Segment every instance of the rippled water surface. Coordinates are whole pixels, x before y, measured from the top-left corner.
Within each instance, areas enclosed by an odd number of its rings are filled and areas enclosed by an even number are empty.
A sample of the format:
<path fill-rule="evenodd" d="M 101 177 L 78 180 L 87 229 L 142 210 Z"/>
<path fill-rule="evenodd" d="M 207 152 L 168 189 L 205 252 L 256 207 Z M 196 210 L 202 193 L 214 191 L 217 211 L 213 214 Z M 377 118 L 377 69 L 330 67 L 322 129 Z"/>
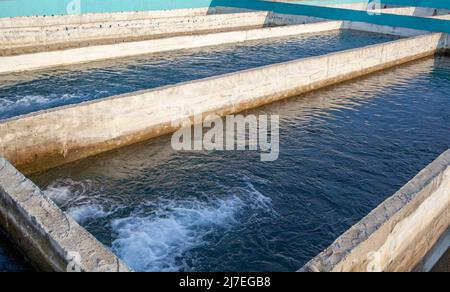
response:
<path fill-rule="evenodd" d="M 352 31 L 334 31 L 325 33 L 270 40 L 258 41 L 246 43 L 145 56 L 99 63 L 92 65 L 77 66 L 43 71 L 36 73 L 23 73 L 0 76 L 0 119 L 3 119 L 44 109 L 96 99 L 143 89 L 147 89 L 251 68 L 312 56 L 394 40 L 399 38 L 385 35 Z"/>
<path fill-rule="evenodd" d="M 323 90 L 269 105 L 247 112 L 253 114 L 279 114 L 281 121 L 280 129 L 281 153 L 277 162 L 261 162 L 258 153 L 246 151 L 232 152 L 177 152 L 172 150 L 169 136 L 163 137 L 64 166 L 32 177 L 52 199 L 136 270 L 143 271 L 295 271 L 332 242 L 341 234 L 403 185 L 450 146 L 450 62 L 448 58 L 439 57 L 435 59 L 427 59 Z"/>

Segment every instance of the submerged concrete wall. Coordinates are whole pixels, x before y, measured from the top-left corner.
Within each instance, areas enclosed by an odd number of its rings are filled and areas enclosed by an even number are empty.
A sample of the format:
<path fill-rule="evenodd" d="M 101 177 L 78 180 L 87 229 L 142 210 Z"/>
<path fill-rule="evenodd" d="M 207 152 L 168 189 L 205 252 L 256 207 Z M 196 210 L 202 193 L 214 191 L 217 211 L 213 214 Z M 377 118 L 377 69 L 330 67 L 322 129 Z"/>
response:
<path fill-rule="evenodd" d="M 58 272 L 73 271 L 87 271 L 120 272 L 129 271 L 129 268 L 99 242 L 89 233 L 63 212 L 41 192 L 39 188 L 21 174 L 7 161 L 0 157 L 0 226 L 9 236 L 37 269 L 44 271 L 54 271 Z"/>
<path fill-rule="evenodd" d="M 144 41 L 132 42 L 108 45 L 103 45 L 56 51 L 45 52 L 13 56 L 0 57 L 0 74 L 32 70 L 90 62 L 124 57 L 183 49 L 195 48 L 225 44 L 272 38 L 291 36 L 309 33 L 315 33 L 333 30 L 337 30 L 341 28 L 343 22 L 319 22 L 321 23 L 266 28 L 203 34 L 178 36 Z"/>
<path fill-rule="evenodd" d="M 450 225 L 450 149 L 421 172 L 411 181 L 398 192 L 383 203 L 360 222 L 354 226 L 339 238 L 327 249 L 317 257 L 308 263 L 301 271 L 327 272 L 332 271 L 338 272 L 345 271 L 360 272 L 387 271 L 429 271 L 447 249 L 450 243 L 448 240 L 443 240 Z M 440 250 L 440 255 L 430 252 L 434 250 Z"/>
<path fill-rule="evenodd" d="M 440 45 L 442 34 L 431 34 L 322 56 L 303 59 L 185 83 L 98 100 L 36 113 L 0 122 L 0 153 L 22 171 L 29 173 L 39 171 L 144 140 L 173 131 L 181 126 L 180 122 L 186 118 L 199 113 L 214 113 L 222 115 L 236 112 L 336 83 L 423 57 L 433 55 Z"/>

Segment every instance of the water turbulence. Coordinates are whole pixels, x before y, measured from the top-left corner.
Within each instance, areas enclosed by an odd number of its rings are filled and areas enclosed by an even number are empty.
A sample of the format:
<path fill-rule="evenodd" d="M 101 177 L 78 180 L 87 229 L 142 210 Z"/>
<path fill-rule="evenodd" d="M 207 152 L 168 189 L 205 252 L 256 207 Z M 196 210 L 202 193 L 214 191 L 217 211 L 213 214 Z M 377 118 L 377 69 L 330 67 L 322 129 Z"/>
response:
<path fill-rule="evenodd" d="M 79 223 L 83 225 L 93 232 L 97 230 L 99 221 L 105 222 L 103 226 L 109 229 L 112 236 L 107 235 L 103 239 L 108 242 L 114 252 L 131 265 L 135 271 L 189 271 L 194 270 L 195 256 L 186 257 L 190 252 L 208 245 L 208 238 L 221 238 L 231 229 L 246 221 L 259 212 L 263 212 L 275 214 L 271 205 L 271 199 L 259 193 L 249 181 L 244 186 L 230 189 L 225 186 L 220 186 L 225 190 L 221 196 L 205 193 L 200 193 L 195 196 L 158 196 L 152 199 L 143 200 L 131 207 L 130 204 L 115 204 L 114 200 L 106 204 L 101 197 L 97 199 L 90 197 L 97 192 L 89 181 L 81 182 L 67 180 L 57 182 L 46 190 L 46 195 L 56 202 L 66 207 L 67 212 Z"/>
<path fill-rule="evenodd" d="M 295 271 L 402 186 L 439 155 L 450 147 L 450 116 L 449 112 L 450 62 L 448 58 L 438 57 L 419 61 L 336 86 L 249 111 L 245 114 L 276 114 L 280 116 L 280 158 L 274 162 L 261 162 L 259 153 L 250 151 L 176 151 L 171 148 L 169 135 L 66 165 L 31 177 L 60 206 L 137 271 Z"/>

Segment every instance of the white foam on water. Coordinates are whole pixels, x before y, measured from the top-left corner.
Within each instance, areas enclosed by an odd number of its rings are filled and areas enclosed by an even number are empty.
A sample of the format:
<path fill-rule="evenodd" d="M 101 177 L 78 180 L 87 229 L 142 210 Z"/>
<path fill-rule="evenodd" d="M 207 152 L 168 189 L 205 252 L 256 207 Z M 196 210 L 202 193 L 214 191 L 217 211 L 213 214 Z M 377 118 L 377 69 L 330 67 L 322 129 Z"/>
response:
<path fill-rule="evenodd" d="M 16 99 L 12 98 L 0 98 L 0 111 L 4 111 L 24 108 L 49 104 L 64 100 L 64 101 L 79 98 L 79 96 L 70 94 L 65 94 L 61 95 L 51 95 L 47 96 L 33 95 L 29 95 L 21 97 Z"/>
<path fill-rule="evenodd" d="M 77 222 L 82 225 L 92 219 L 103 218 L 108 216 L 119 210 L 123 206 L 115 206 L 108 212 L 103 205 L 98 202 L 103 201 L 99 196 L 97 192 L 93 187 L 91 181 L 85 181 L 79 182 L 68 179 L 64 180 L 56 181 L 45 190 L 44 189 L 44 194 L 61 207 Z"/>
<path fill-rule="evenodd" d="M 237 187 L 222 186 L 226 192 L 222 198 L 212 195 L 204 194 L 200 197 L 189 197 L 177 196 L 173 198 L 161 197 L 151 201 L 145 201 L 141 203 L 134 209 L 125 212 L 127 217 L 121 211 L 131 207 L 111 202 L 110 196 L 106 197 L 94 187 L 90 181 L 77 182 L 69 179 L 55 182 L 44 193 L 61 206 L 64 206 L 68 213 L 81 225 L 96 225 L 95 219 L 104 218 L 118 218 L 110 220 L 110 226 L 113 238 L 112 250 L 136 271 L 195 271 L 195 263 L 188 264 L 184 259 L 185 253 L 199 246 L 210 244 L 208 235 L 224 234 L 233 227 L 238 225 L 248 216 L 260 212 L 273 212 L 271 199 L 265 196 L 248 180 L 245 185 Z"/>
<path fill-rule="evenodd" d="M 56 187 L 50 186 L 45 190 L 43 191 L 45 195 L 53 201 L 58 205 L 62 205 L 68 202 L 73 196 L 73 194 L 70 188 L 70 187 L 63 186 L 65 187 Z"/>
<path fill-rule="evenodd" d="M 240 198 L 232 197 L 227 199 L 213 202 L 166 200 L 162 199 L 152 206 L 153 212 L 147 216 L 139 212 L 127 218 L 113 220 L 112 225 L 113 231 L 117 234 L 117 238 L 113 243 L 113 250 L 136 271 L 177 271 L 190 269 L 180 260 L 185 252 L 202 244 L 205 236 L 218 228 L 229 228 L 235 224 L 237 212 L 245 205 Z"/>
<path fill-rule="evenodd" d="M 93 204 L 89 205 L 84 205 L 70 208 L 67 212 L 76 222 L 82 225 L 86 223 L 89 220 L 100 218 L 103 218 L 108 216 L 113 213 L 111 212 L 106 212 L 103 207 L 97 204 Z"/>
<path fill-rule="evenodd" d="M 43 104 L 47 103 L 51 101 L 51 99 L 46 97 L 35 95 L 28 95 L 30 96 L 25 96 L 16 100 L 13 100 L 5 98 L 0 98 L 0 107 L 4 107 L 23 106 L 29 106 L 35 104 Z"/>
<path fill-rule="evenodd" d="M 225 199 L 212 199 L 205 201 L 194 199 L 187 201 L 161 199 L 156 202 L 148 204 L 144 211 L 140 210 L 126 218 L 114 220 L 111 225 L 117 239 L 113 243 L 112 250 L 136 271 L 194 271 L 195 267 L 188 265 L 183 259 L 184 254 L 188 251 L 207 243 L 205 237 L 213 232 L 225 232 L 234 226 L 238 225 L 241 219 L 243 211 L 247 209 L 251 212 L 256 212 L 256 208 L 264 211 L 272 210 L 270 198 L 266 197 L 255 189 L 252 184 L 243 195 L 242 189 L 236 190 L 239 195 L 231 196 Z M 148 206 L 153 211 L 148 216 Z"/>

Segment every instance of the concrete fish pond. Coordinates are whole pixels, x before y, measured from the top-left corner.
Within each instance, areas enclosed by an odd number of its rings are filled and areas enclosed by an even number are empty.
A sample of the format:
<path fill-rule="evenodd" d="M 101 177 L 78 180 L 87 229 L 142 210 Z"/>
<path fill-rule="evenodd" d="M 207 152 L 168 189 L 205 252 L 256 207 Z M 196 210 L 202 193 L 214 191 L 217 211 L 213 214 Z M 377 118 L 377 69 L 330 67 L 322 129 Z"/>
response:
<path fill-rule="evenodd" d="M 134 11 L 124 6 L 85 6 L 85 12 L 64 14 L 60 6 L 33 7 L 14 16 L 14 4 L 0 3 L 0 69 L 0 271 L 67 271 L 262 272 L 419 271 L 446 270 L 450 227 L 450 64 L 446 21 L 450 18 L 450 9 L 407 6 L 387 1 L 375 11 L 362 1 L 332 1 L 325 3 L 287 3 L 258 1 L 175 1 L 165 6 L 136 6 Z M 390 24 L 402 20 L 399 26 Z"/>

